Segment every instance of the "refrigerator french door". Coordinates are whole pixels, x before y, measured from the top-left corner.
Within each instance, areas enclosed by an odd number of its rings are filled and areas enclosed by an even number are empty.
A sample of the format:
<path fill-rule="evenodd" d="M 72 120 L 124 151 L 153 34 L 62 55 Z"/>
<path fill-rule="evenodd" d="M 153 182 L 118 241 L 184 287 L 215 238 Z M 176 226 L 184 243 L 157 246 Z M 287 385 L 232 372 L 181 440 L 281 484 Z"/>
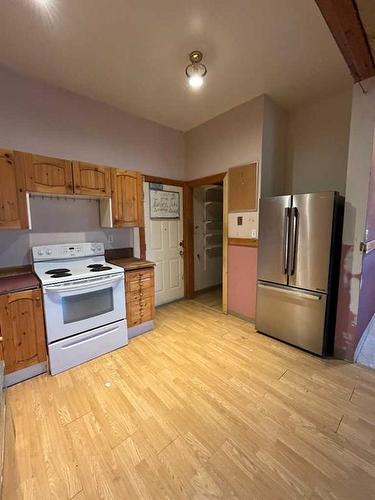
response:
<path fill-rule="evenodd" d="M 330 354 L 333 343 L 341 242 L 342 216 L 343 199 L 335 191 L 264 198 L 260 199 L 260 211 L 256 324 L 256 330 L 317 354 L 324 355 Z"/>

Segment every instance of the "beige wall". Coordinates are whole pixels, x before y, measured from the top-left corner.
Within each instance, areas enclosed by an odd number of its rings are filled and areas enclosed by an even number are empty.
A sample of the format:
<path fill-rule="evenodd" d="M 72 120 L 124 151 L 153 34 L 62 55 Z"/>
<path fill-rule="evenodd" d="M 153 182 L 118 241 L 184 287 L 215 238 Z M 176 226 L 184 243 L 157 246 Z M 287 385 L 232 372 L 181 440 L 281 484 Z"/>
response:
<path fill-rule="evenodd" d="M 261 186 L 261 196 L 273 196 L 286 194 L 287 190 L 286 173 L 286 151 L 287 129 L 287 113 L 268 96 L 265 96 L 264 105 L 263 130 L 262 137 L 262 163 Z"/>
<path fill-rule="evenodd" d="M 229 170 L 227 168 L 261 160 L 264 96 L 260 96 L 248 102 L 234 108 L 185 133 L 186 162 L 185 171 L 186 180 L 202 177 Z"/>
<path fill-rule="evenodd" d="M 182 132 L 172 129 L 118 110 L 110 106 L 37 81 L 22 77 L 0 67 L 0 147 L 26 151 L 69 159 L 74 159 L 136 170 L 154 175 L 184 179 L 184 141 Z"/>
<path fill-rule="evenodd" d="M 288 174 L 286 178 L 286 190 L 295 193 L 331 190 L 337 190 L 345 194 L 351 108 L 351 91 L 343 91 L 299 108 L 289 113 L 288 122 L 287 153 L 287 164 Z"/>
<path fill-rule="evenodd" d="M 184 179 L 184 148 L 183 133 L 117 110 L 109 106 L 16 74 L 0 67 L 0 147 L 21 150 L 70 159 L 76 159 L 132 169 L 151 174 L 179 179 Z M 58 199 L 44 198 L 31 201 L 33 231 L 0 231 L 0 267 L 30 263 L 30 247 L 34 245 L 88 241 L 103 241 L 107 247 L 133 246 L 133 229 L 117 229 L 105 230 L 100 227 L 98 203 L 94 201 L 65 199 Z M 110 234 L 113 238 L 112 244 L 107 240 Z"/>

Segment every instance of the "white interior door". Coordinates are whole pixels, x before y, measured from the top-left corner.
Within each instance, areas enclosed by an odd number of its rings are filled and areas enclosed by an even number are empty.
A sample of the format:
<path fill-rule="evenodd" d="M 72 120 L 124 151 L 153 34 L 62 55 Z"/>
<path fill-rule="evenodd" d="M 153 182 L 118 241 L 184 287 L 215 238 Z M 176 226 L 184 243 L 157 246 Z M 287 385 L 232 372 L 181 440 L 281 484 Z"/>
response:
<path fill-rule="evenodd" d="M 145 182 L 144 187 L 145 230 L 146 244 L 146 258 L 156 263 L 155 272 L 155 281 L 156 305 L 161 305 L 184 297 L 183 264 L 183 257 L 182 253 L 183 247 L 179 245 L 183 240 L 183 188 L 175 186 L 163 185 L 163 191 L 170 191 L 179 192 L 180 206 L 180 219 L 150 219 L 150 206 L 149 183 Z"/>

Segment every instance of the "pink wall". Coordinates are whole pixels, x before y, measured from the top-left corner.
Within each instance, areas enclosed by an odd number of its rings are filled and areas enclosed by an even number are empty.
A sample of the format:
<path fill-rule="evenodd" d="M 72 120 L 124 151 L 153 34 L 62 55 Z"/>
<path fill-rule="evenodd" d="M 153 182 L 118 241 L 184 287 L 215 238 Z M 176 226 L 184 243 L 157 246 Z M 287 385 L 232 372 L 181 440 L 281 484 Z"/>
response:
<path fill-rule="evenodd" d="M 236 313 L 250 319 L 255 319 L 256 293 L 257 259 L 257 249 L 252 247 L 234 246 L 230 245 L 228 248 L 228 311 Z"/>

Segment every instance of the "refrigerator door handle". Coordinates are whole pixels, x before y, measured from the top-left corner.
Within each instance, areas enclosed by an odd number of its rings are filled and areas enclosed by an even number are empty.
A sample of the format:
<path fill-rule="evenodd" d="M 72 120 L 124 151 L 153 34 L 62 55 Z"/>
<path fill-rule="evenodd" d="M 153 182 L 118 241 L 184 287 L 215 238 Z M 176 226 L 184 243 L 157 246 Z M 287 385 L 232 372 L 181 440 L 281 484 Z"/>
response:
<path fill-rule="evenodd" d="M 284 229 L 284 236 L 283 257 L 283 268 L 282 270 L 283 274 L 288 274 L 288 262 L 289 258 L 288 254 L 289 242 L 289 238 L 290 216 L 290 208 L 286 207 L 288 208 L 285 208 Z"/>
<path fill-rule="evenodd" d="M 295 289 L 288 289 L 277 287 L 275 286 L 258 283 L 258 287 L 264 289 L 272 289 L 278 292 L 301 298 L 310 300 L 317 301 L 321 300 L 322 296 L 318 294 L 312 294 L 305 292 L 296 291 Z"/>
<path fill-rule="evenodd" d="M 290 273 L 291 277 L 295 273 L 296 261 L 298 231 L 298 210 L 296 207 L 292 207 L 292 220 L 291 235 L 292 233 L 291 242 L 291 256 Z"/>

